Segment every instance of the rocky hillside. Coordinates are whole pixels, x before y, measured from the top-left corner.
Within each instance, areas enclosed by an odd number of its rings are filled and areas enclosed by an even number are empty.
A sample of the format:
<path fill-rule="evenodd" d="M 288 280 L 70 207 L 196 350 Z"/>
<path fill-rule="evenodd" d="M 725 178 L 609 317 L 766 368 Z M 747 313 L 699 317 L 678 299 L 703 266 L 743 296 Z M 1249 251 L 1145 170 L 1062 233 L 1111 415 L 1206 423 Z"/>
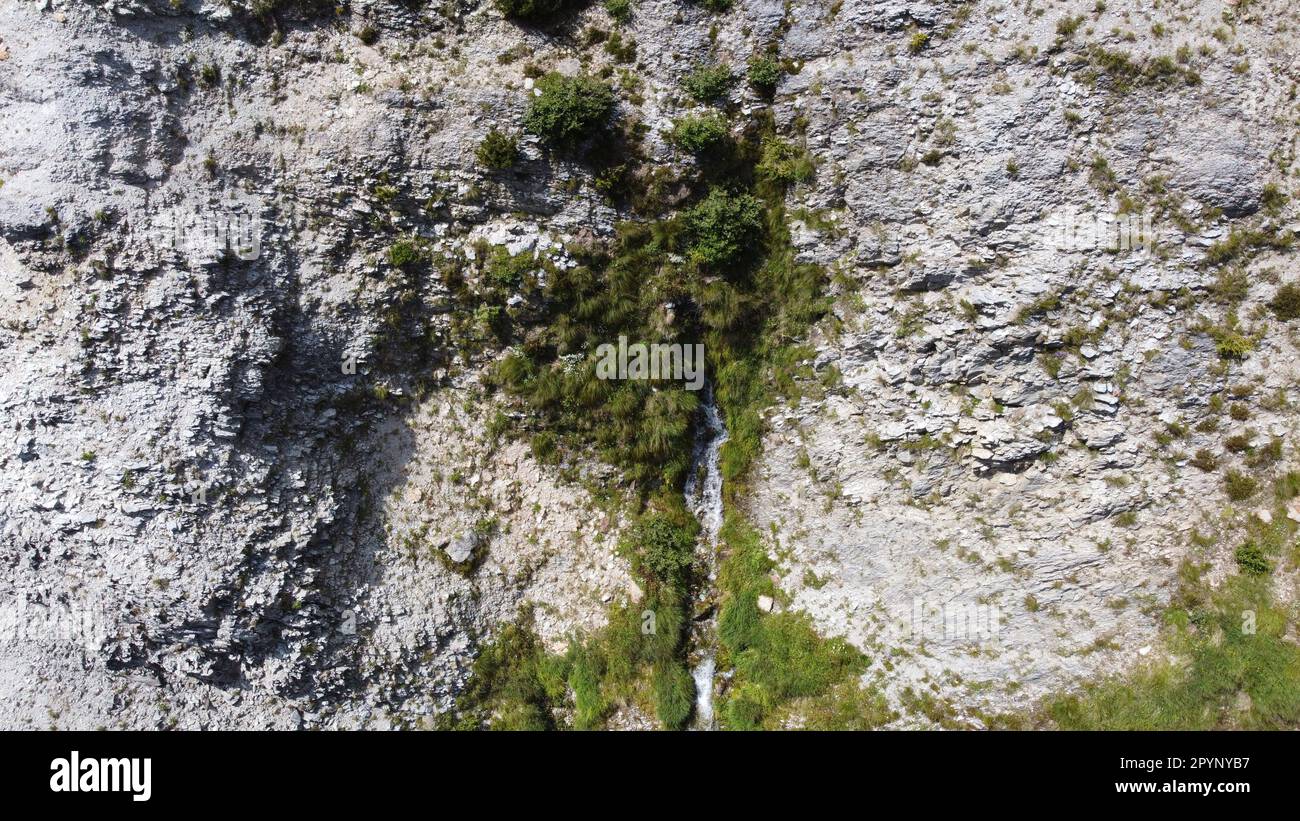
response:
<path fill-rule="evenodd" d="M 699 722 L 703 690 L 723 727 L 1294 726 L 1300 723 L 1298 604 L 1300 276 L 1295 269 L 1300 30 L 1284 0 L 1040 1 L 513 0 L 0 0 L 0 559 L 0 727 L 19 728 L 679 727 Z M 595 378 L 595 351 L 619 339 L 705 345 L 710 388 Z M 730 436 L 719 452 L 726 520 L 714 545 L 682 495 L 701 463 L 704 404 L 716 400 Z M 688 672 L 717 652 L 716 676 Z"/>

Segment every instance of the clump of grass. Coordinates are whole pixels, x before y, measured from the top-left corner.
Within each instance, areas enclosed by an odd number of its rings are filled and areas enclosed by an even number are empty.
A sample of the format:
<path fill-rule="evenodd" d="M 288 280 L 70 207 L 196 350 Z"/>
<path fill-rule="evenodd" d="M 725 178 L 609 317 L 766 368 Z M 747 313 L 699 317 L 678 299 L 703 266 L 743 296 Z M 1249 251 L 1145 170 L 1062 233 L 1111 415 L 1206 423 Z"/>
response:
<path fill-rule="evenodd" d="M 1279 729 L 1293 727 L 1300 721 L 1300 689 L 1293 685 L 1300 677 L 1300 648 L 1287 640 L 1287 613 L 1270 600 L 1267 578 L 1251 571 L 1229 578 L 1217 593 L 1197 590 L 1166 612 L 1171 648 L 1183 661 L 1160 661 L 1129 676 L 1091 685 L 1081 694 L 1051 699 L 1047 713 L 1063 729 L 1131 730 Z M 1240 706 L 1241 694 L 1249 695 L 1248 706 Z M 1254 566 L 1254 556 L 1246 560 Z"/>
<path fill-rule="evenodd" d="M 476 149 L 476 158 L 483 167 L 490 170 L 502 170 L 512 167 L 518 159 L 518 138 L 492 127 Z"/>
<path fill-rule="evenodd" d="M 1290 247 L 1294 240 L 1292 233 L 1282 233 L 1275 230 L 1255 229 L 1233 229 L 1226 238 L 1215 243 L 1206 250 L 1205 262 L 1211 266 L 1221 266 L 1242 259 L 1248 259 L 1259 251 L 1265 249 L 1283 250 Z"/>
<path fill-rule="evenodd" d="M 562 660 L 548 657 L 534 631 L 531 611 L 527 611 L 517 621 L 503 626 L 494 641 L 484 647 L 474 663 L 469 683 L 458 699 L 456 712 L 443 721 L 456 729 L 476 729 L 482 727 L 505 730 L 550 730 L 558 727 L 557 712 L 564 704 L 566 671 Z"/>
<path fill-rule="evenodd" d="M 1233 501 L 1244 501 L 1254 496 L 1258 489 L 1258 484 L 1256 480 L 1248 475 L 1234 470 L 1229 470 L 1225 475 L 1224 480 L 1225 490 L 1229 498 Z"/>
<path fill-rule="evenodd" d="M 889 714 L 878 694 L 858 688 L 857 679 L 868 665 L 864 655 L 843 639 L 819 637 L 806 614 L 787 612 L 764 614 L 758 607 L 759 595 L 777 596 L 769 574 L 773 565 L 758 533 L 739 517 L 729 515 L 719 536 L 732 553 L 718 577 L 723 596 L 718 623 L 718 635 L 727 661 L 734 667 L 733 683 L 721 711 L 722 722 L 730 729 L 754 729 L 775 725 L 806 708 L 817 714 L 817 726 L 875 726 L 889 719 Z M 839 712 L 855 702 L 870 708 L 856 717 Z M 838 709 L 818 700 L 837 693 Z"/>
<path fill-rule="evenodd" d="M 1300 287 L 1293 283 L 1285 283 L 1278 289 L 1273 298 L 1269 301 L 1268 305 L 1278 319 L 1286 322 L 1300 317 Z"/>

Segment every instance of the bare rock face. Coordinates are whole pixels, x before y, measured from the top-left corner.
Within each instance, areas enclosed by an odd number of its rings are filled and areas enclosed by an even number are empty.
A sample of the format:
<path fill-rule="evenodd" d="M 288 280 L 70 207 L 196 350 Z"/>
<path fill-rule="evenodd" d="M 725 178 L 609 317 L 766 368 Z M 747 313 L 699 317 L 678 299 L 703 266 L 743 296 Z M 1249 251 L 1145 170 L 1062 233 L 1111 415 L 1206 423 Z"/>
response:
<path fill-rule="evenodd" d="M 568 267 L 574 240 L 610 236 L 621 219 L 581 166 L 522 135 L 516 167 L 496 174 L 479 167 L 474 150 L 491 127 L 518 128 L 538 69 L 619 76 L 622 109 L 645 125 L 644 148 L 665 167 L 689 163 L 666 136 L 689 106 L 680 81 L 696 62 L 721 59 L 738 67 L 773 43 L 787 69 L 770 103 L 739 82 L 730 102 L 746 112 L 768 105 L 780 132 L 806 144 L 818 170 L 786 203 L 796 257 L 831 272 L 830 313 L 809 338 L 809 390 L 767 411 L 764 450 L 738 506 L 771 538 L 783 594 L 762 609 L 808 611 L 820 631 L 863 647 L 894 705 L 923 690 L 939 692 L 971 726 L 984 713 L 1021 711 L 1088 678 L 1129 669 L 1158 643 L 1158 620 L 1185 558 L 1224 568 L 1229 553 L 1193 547 L 1192 532 L 1224 507 L 1223 474 L 1190 464 L 1203 449 L 1225 467 L 1262 471 L 1224 438 L 1248 431 L 1280 448 L 1270 470 L 1294 464 L 1295 331 L 1264 307 L 1295 266 L 1283 242 L 1231 242 L 1244 231 L 1274 238 L 1294 229 L 1294 39 L 1282 0 L 1259 2 L 1228 32 L 1220 3 L 1190 2 L 1175 12 L 1121 0 L 1060 10 L 1086 19 L 1073 34 L 1012 4 L 742 1 L 715 18 L 691 3 L 641 0 L 622 33 L 638 44 L 636 61 L 621 65 L 583 27 L 614 27 L 598 3 L 562 29 L 517 27 L 487 3 L 352 2 L 344 15 L 305 3 L 45 0 L 0 3 L 0 600 L 0 727 L 392 727 L 427 723 L 452 705 L 483 639 L 528 607 L 548 648 L 603 624 L 608 603 L 641 596 L 615 546 L 623 523 L 594 497 L 618 477 L 596 460 L 554 466 L 491 430 L 499 408 L 481 385 L 492 356 L 462 344 L 446 281 L 433 275 L 413 285 L 389 252 L 399 237 L 455 261 L 498 248 Z M 1155 247 L 1110 247 L 1133 213 L 1148 214 Z M 1233 297 L 1221 271 L 1245 275 Z"/>

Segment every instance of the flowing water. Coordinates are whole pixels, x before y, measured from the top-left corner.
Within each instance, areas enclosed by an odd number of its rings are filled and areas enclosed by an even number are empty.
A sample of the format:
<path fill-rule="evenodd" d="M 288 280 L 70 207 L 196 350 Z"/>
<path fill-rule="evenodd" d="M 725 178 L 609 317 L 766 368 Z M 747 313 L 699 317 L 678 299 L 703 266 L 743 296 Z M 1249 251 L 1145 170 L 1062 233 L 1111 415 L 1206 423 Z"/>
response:
<path fill-rule="evenodd" d="M 711 389 L 707 387 L 705 393 L 693 449 L 691 469 L 685 487 L 686 503 L 701 524 L 701 548 L 707 573 L 707 583 L 700 586 L 700 602 L 708 600 L 716 579 L 717 539 L 723 520 L 722 479 L 720 468 L 720 449 L 728 437 Z M 706 620 L 696 624 L 694 631 L 695 645 L 701 649 L 701 657 L 692 672 L 696 688 L 695 726 L 699 729 L 714 729 L 713 702 L 715 667 L 714 642 L 716 615 L 712 615 Z"/>

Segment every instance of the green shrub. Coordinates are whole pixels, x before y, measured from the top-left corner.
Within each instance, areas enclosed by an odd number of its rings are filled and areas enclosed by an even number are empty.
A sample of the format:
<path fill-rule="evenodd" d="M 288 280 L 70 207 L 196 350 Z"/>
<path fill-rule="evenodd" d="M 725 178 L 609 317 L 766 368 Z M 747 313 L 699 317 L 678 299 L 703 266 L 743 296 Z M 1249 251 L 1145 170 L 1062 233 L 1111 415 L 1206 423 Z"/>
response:
<path fill-rule="evenodd" d="M 782 72 L 780 63 L 774 58 L 769 56 L 757 56 L 750 59 L 748 66 L 748 80 L 753 87 L 762 91 L 769 92 L 774 91 L 779 82 Z"/>
<path fill-rule="evenodd" d="M 1240 360 L 1245 358 L 1254 350 L 1254 341 L 1231 327 L 1211 328 L 1209 332 L 1215 343 L 1216 351 L 1221 358 L 1229 360 Z"/>
<path fill-rule="evenodd" d="M 514 165 L 518 157 L 518 142 L 517 138 L 493 127 L 479 144 L 476 150 L 476 157 L 480 165 L 490 170 L 504 170 Z"/>
<path fill-rule="evenodd" d="M 745 252 L 751 250 L 762 229 L 762 214 L 760 202 L 751 195 L 745 193 L 732 195 L 719 188 L 714 188 L 703 201 L 686 213 L 686 221 L 691 240 L 690 253 L 694 260 L 709 265 L 723 265 L 737 261 Z"/>
<path fill-rule="evenodd" d="M 631 560 L 635 571 L 654 586 L 682 590 L 687 590 L 694 563 L 697 525 L 694 519 L 677 520 L 665 513 L 653 513 L 642 517 L 631 527 L 621 546 L 622 550 Z"/>
<path fill-rule="evenodd" d="M 525 126 L 527 130 L 561 146 L 572 146 L 581 140 L 593 136 L 609 122 L 615 107 L 615 98 L 612 90 L 606 83 L 586 75 L 566 76 L 553 72 L 540 79 L 536 85 L 541 93 L 533 99 L 525 116 Z"/>
<path fill-rule="evenodd" d="M 1266 211 L 1273 215 L 1278 215 L 1290 198 L 1276 183 L 1268 183 L 1264 187 L 1261 193 L 1261 204 Z"/>
<path fill-rule="evenodd" d="M 730 10 L 733 4 L 733 0 L 696 0 L 697 4 L 706 9 L 715 13 L 722 13 Z"/>
<path fill-rule="evenodd" d="M 707 115 L 705 116 L 687 116 L 676 121 L 671 135 L 672 141 L 683 149 L 693 154 L 699 154 L 719 148 L 729 140 L 729 131 L 725 120 L 717 116 Z"/>
<path fill-rule="evenodd" d="M 710 103 L 717 101 L 728 95 L 735 81 L 730 68 L 724 64 L 711 65 L 700 65 L 683 81 L 683 85 L 688 94 L 699 102 Z"/>
<path fill-rule="evenodd" d="M 908 44 L 908 49 L 909 53 L 915 55 L 920 53 L 929 43 L 930 36 L 927 32 L 916 31 L 910 38 Z"/>
<path fill-rule="evenodd" d="M 805 150 L 781 139 L 773 137 L 763 141 L 761 158 L 756 170 L 761 177 L 783 185 L 795 182 L 805 182 L 811 180 L 815 174 L 815 165 Z"/>
<path fill-rule="evenodd" d="M 1300 288 L 1294 283 L 1286 283 L 1281 286 L 1268 304 L 1270 308 L 1281 321 L 1289 321 L 1300 317 Z"/>
<path fill-rule="evenodd" d="M 1072 37 L 1084 21 L 1083 16 L 1071 16 L 1067 15 L 1059 19 L 1056 26 L 1056 31 L 1057 35 L 1063 38 Z"/>
<path fill-rule="evenodd" d="M 543 22 L 555 16 L 568 5 L 568 0 L 494 0 L 497 7 L 506 17 L 533 22 Z"/>
<path fill-rule="evenodd" d="M 1264 554 L 1258 545 L 1253 542 L 1248 542 L 1238 547 L 1235 553 L 1235 560 L 1240 570 L 1244 573 L 1255 575 L 1266 575 L 1272 571 L 1272 564 Z"/>
<path fill-rule="evenodd" d="M 631 18 L 631 13 L 632 9 L 630 0 L 605 0 L 604 5 L 607 11 L 616 22 L 625 23 Z"/>
<path fill-rule="evenodd" d="M 399 239 L 389 248 L 387 254 L 389 263 L 397 268 L 405 270 L 417 264 L 421 258 L 421 253 L 419 247 L 414 241 L 406 239 Z"/>
<path fill-rule="evenodd" d="M 1257 481 L 1249 476 L 1234 470 L 1229 470 L 1225 476 L 1225 489 L 1229 498 L 1233 501 L 1243 501 L 1250 498 L 1257 492 Z"/>

